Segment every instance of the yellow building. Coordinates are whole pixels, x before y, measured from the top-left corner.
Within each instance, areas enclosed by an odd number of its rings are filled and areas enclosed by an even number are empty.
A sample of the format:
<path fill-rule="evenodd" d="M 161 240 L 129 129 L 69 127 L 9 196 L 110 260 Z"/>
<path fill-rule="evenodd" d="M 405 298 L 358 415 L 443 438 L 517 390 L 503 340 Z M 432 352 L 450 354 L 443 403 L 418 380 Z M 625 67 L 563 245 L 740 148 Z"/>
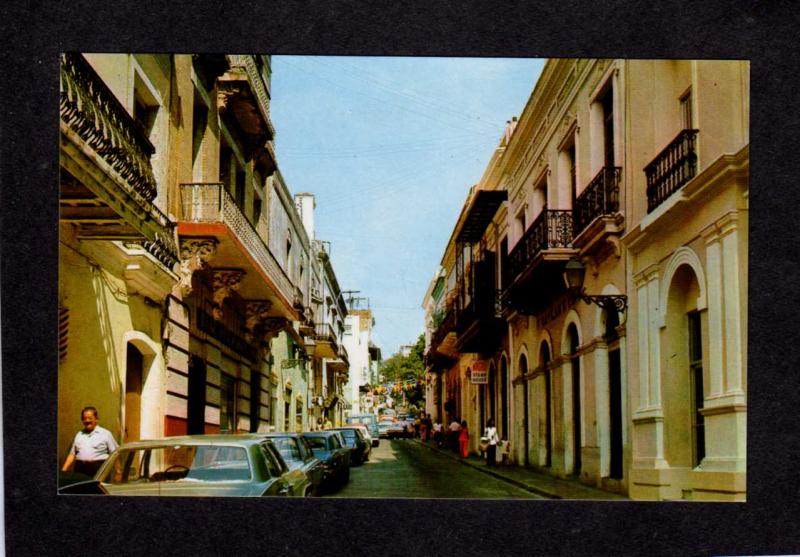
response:
<path fill-rule="evenodd" d="M 97 406 L 102 423 L 121 441 L 188 433 L 307 429 L 311 397 L 307 340 L 314 336 L 310 272 L 312 246 L 289 190 L 278 170 L 273 142 L 275 133 L 269 115 L 271 72 L 269 55 L 76 54 L 72 53 L 61 56 L 61 142 L 59 326 L 60 342 L 58 451 L 62 459 L 79 424 L 80 409 L 87 404 Z"/>
<path fill-rule="evenodd" d="M 736 61 L 549 60 L 519 119 L 510 123 L 480 182 L 472 188 L 442 261 L 446 278 L 440 319 L 431 301 L 430 370 L 445 370 L 445 399 L 457 392 L 456 413 L 480 428 L 492 416 L 510 442 L 513 461 L 554 476 L 567 477 L 611 491 L 645 499 L 743 499 L 745 494 L 747 211 L 749 66 Z M 496 288 L 502 291 L 500 308 L 506 327 L 488 309 Z M 488 383 L 474 381 L 475 362 L 488 372 Z M 580 280 L 567 286 L 567 275 Z"/>

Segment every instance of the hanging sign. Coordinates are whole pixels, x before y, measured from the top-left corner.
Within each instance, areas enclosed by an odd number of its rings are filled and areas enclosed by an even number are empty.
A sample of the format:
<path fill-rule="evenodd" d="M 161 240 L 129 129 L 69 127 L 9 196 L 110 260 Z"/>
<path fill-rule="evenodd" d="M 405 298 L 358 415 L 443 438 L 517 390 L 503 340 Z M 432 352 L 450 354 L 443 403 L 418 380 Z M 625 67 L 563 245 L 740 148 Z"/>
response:
<path fill-rule="evenodd" d="M 481 360 L 477 360 L 472 363 L 471 367 L 471 371 L 470 380 L 472 384 L 488 384 L 488 362 Z"/>

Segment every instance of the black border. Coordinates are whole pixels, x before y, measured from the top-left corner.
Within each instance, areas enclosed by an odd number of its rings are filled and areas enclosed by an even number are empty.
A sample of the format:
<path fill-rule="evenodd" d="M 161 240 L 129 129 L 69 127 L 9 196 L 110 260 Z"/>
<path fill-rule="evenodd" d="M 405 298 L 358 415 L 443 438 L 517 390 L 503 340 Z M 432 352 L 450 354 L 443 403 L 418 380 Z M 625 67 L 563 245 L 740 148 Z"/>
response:
<path fill-rule="evenodd" d="M 220 3 L 131 1 L 126 3 L 76 0 L 52 5 L 35 2 L 4 4 L 0 26 L 4 37 L 0 147 L 2 151 L 2 226 L 1 289 L 6 538 L 8 554 L 65 554 L 194 553 L 246 551 L 286 554 L 336 554 L 349 547 L 354 554 L 551 554 L 614 555 L 771 554 L 800 552 L 797 457 L 800 453 L 797 412 L 798 360 L 795 302 L 800 270 L 796 209 L 799 187 L 791 180 L 797 165 L 797 7 L 781 0 L 763 3 L 699 2 L 518 2 L 501 5 L 485 1 L 369 2 L 328 0 Z M 752 198 L 749 272 L 748 503 L 738 504 L 404 500 L 175 500 L 63 497 L 55 495 L 57 235 L 58 52 L 62 50 L 100 51 L 255 52 L 321 54 L 742 58 L 751 60 Z"/>

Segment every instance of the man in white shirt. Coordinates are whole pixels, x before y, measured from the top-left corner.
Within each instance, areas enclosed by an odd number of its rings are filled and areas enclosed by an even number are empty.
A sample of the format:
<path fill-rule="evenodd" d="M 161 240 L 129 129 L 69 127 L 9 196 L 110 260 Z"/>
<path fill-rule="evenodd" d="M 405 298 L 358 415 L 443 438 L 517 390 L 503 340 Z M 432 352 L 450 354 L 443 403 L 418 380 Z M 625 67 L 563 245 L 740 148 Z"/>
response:
<path fill-rule="evenodd" d="M 98 415 L 96 408 L 88 406 L 82 410 L 81 417 L 84 429 L 77 433 L 70 449 L 69 454 L 62 467 L 62 471 L 67 472 L 74 465 L 74 472 L 88 475 L 93 477 L 105 460 L 117 449 L 118 445 L 109 431 L 97 425 Z"/>

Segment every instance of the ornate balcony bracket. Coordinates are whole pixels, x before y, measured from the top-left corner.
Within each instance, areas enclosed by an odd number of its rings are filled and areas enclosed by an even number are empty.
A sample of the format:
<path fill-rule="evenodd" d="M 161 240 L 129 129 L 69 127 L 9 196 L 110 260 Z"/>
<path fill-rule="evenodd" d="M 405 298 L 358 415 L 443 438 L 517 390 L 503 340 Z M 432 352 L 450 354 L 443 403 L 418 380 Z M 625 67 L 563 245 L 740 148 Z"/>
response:
<path fill-rule="evenodd" d="M 192 292 L 192 278 L 195 271 L 205 268 L 210 260 L 216 252 L 217 240 L 213 238 L 194 238 L 192 239 L 183 239 L 180 243 L 180 260 L 178 266 L 178 271 L 179 281 L 176 285 L 176 288 L 182 297 L 189 296 Z"/>
<path fill-rule="evenodd" d="M 216 319 L 221 319 L 223 315 L 222 307 L 225 301 L 234 295 L 239 289 L 241 285 L 241 281 L 245 273 L 239 269 L 220 269 L 213 271 L 213 299 L 215 306 L 213 312 Z"/>
<path fill-rule="evenodd" d="M 257 338 L 257 331 L 261 329 L 261 325 L 267 321 L 268 317 L 268 313 L 272 306 L 272 302 L 268 300 L 248 300 L 246 303 L 246 330 L 245 337 L 248 342 L 254 342 Z"/>

